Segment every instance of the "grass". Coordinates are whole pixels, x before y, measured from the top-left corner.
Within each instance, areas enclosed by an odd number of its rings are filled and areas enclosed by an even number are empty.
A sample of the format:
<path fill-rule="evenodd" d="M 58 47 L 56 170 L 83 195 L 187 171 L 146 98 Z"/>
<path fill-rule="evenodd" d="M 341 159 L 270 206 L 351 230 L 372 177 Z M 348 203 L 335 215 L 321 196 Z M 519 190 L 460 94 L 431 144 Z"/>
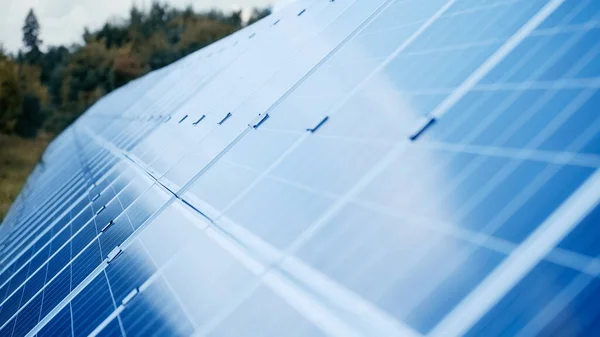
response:
<path fill-rule="evenodd" d="M 16 136 L 0 134 L 0 222 L 2 221 L 12 203 L 17 196 L 29 175 L 39 160 L 43 152 L 51 139 L 49 136 L 41 136 L 35 139 L 26 139 Z"/>

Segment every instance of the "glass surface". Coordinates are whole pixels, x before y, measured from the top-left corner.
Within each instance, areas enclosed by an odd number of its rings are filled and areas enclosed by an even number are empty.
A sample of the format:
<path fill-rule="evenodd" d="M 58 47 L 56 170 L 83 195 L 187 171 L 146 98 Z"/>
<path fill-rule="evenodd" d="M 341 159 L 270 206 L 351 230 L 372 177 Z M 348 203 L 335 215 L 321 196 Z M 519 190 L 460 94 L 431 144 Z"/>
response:
<path fill-rule="evenodd" d="M 598 285 L 600 175 L 600 90 L 600 6 L 596 0 L 456 0 L 359 0 L 337 1 L 299 0 L 263 19 L 103 97 L 52 142 L 0 227 L 0 336 L 83 336 L 95 331 L 101 336 L 318 336 L 531 335 L 593 335 L 599 330 Z M 440 331 L 441 327 L 456 327 L 457 331 Z"/>

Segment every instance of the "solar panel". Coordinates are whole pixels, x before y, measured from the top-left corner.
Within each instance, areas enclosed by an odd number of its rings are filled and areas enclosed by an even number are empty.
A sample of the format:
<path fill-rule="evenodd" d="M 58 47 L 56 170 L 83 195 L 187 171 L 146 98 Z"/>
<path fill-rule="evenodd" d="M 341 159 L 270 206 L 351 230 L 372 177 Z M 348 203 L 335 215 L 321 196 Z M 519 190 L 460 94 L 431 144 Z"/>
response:
<path fill-rule="evenodd" d="M 600 149 L 600 3 L 595 0 L 301 0 L 169 66 L 149 74 L 104 97 L 52 142 L 0 227 L 0 336 L 161 335 L 235 336 L 472 336 L 595 335 L 600 327 L 599 289 Z"/>

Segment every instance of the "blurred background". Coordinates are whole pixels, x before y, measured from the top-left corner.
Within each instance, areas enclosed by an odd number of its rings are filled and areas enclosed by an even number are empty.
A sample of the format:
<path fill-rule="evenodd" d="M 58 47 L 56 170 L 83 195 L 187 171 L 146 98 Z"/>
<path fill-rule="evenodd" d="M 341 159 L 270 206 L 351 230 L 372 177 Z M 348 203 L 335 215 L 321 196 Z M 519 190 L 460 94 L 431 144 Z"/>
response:
<path fill-rule="evenodd" d="M 28 0 L 22 1 L 0 0 L 0 95 L 0 223 L 49 142 L 102 96 L 151 71 L 169 64 L 264 17 L 284 3 L 273 4 L 268 0 L 202 0 L 191 3 L 187 0 L 132 2 L 118 0 L 98 1 L 80 1 L 68 0 L 46 1 Z"/>

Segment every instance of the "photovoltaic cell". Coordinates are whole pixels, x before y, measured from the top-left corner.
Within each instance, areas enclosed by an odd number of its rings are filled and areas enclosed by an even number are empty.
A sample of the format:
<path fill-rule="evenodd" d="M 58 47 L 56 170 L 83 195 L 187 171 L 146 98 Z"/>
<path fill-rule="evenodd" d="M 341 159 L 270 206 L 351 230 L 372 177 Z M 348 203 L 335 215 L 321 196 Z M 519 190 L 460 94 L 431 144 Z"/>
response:
<path fill-rule="evenodd" d="M 600 6 L 596 0 L 475 1 L 471 0 L 298 0 L 269 16 L 173 64 L 153 72 L 103 97 L 50 144 L 0 227 L 0 336 L 146 336 L 150 335 L 269 336 L 475 336 L 594 335 L 598 328 L 598 221 L 600 194 L 600 89 Z"/>

